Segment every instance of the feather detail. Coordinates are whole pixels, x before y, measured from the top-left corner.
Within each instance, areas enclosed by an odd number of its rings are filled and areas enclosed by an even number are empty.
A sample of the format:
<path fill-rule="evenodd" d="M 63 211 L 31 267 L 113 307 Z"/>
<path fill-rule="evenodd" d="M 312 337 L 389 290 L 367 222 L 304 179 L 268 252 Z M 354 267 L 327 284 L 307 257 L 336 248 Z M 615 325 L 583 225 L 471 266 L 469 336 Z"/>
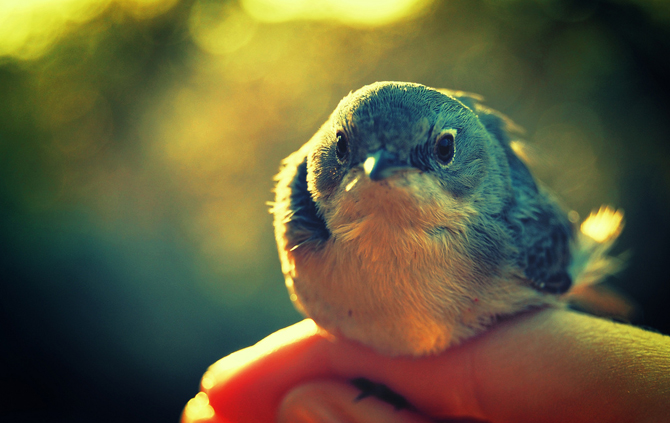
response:
<path fill-rule="evenodd" d="M 623 268 L 625 261 L 625 254 L 615 257 L 610 256 L 609 253 L 624 226 L 623 211 L 614 209 L 608 206 L 603 206 L 597 211 L 593 211 L 581 225 L 572 247 L 573 260 L 569 270 L 575 285 L 590 285 L 600 282 L 606 277 L 616 273 Z"/>

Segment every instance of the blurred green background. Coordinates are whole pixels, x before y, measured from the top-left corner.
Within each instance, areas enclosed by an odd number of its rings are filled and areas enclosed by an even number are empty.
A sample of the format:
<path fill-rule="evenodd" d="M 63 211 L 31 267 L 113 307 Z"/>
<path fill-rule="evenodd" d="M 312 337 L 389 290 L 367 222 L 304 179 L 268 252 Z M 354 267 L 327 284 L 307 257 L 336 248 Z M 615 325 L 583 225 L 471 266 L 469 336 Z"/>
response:
<path fill-rule="evenodd" d="M 481 93 L 491 106 L 507 114 L 527 130 L 527 137 L 537 154 L 535 172 L 582 216 L 604 203 L 625 209 L 627 224 L 616 251 L 632 251 L 628 269 L 608 282 L 640 306 L 634 322 L 670 334 L 670 286 L 663 266 L 669 255 L 670 223 L 670 8 L 665 0 L 391 0 L 231 0 L 0 0 L 0 391 L 0 419 L 4 422 L 176 422 L 185 403 L 197 392 L 199 379 L 209 363 L 299 319 L 283 287 L 266 201 L 271 201 L 272 179 L 280 160 L 306 141 L 346 93 L 377 80 L 402 80 Z"/>

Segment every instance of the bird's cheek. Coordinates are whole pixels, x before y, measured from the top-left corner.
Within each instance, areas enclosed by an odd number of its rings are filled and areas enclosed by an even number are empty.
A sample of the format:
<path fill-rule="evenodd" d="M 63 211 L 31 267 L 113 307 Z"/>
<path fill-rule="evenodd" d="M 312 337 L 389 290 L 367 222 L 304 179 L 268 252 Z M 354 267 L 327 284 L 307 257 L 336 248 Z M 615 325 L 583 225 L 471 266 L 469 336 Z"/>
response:
<path fill-rule="evenodd" d="M 315 200 L 322 200 L 334 203 L 339 200 L 336 199 L 344 190 L 341 186 L 343 182 L 344 172 L 337 170 L 332 170 L 330 171 L 321 173 L 315 177 L 315 191 L 311 191 Z"/>

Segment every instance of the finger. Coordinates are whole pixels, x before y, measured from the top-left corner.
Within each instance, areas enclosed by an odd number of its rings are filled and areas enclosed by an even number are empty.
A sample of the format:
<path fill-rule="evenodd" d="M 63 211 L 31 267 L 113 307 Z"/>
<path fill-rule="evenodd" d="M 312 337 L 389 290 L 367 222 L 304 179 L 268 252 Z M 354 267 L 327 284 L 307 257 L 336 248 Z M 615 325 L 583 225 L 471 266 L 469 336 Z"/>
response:
<path fill-rule="evenodd" d="M 217 416 L 225 421 L 240 422 L 275 422 L 277 418 L 277 410 L 282 399 L 290 389 L 305 382 L 319 378 L 335 377 L 335 373 L 329 368 L 325 358 L 324 347 L 328 342 L 325 335 L 311 320 L 307 319 L 273 334 L 253 346 L 227 356 L 210 367 L 203 377 L 201 387 Z"/>
<path fill-rule="evenodd" d="M 317 381 L 304 384 L 290 391 L 283 400 L 279 409 L 279 423 L 311 423 L 315 422 L 332 423 L 430 423 L 428 420 L 413 412 L 406 410 L 396 410 L 391 405 L 371 397 L 367 397 L 359 401 L 355 398 L 361 392 L 348 383 L 336 381 Z"/>

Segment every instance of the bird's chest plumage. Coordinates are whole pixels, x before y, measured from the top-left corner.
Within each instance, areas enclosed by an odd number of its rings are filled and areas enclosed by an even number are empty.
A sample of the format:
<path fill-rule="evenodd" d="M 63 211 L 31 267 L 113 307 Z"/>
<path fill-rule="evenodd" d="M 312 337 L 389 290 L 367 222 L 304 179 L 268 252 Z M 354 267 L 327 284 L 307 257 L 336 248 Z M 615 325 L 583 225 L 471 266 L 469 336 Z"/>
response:
<path fill-rule="evenodd" d="M 428 236 L 408 233 L 391 236 L 386 233 L 371 230 L 353 239 L 344 240 L 333 236 L 321 249 L 303 254 L 298 248 L 294 254 L 296 273 L 294 277 L 294 290 L 301 307 L 322 326 L 332 332 L 341 334 L 348 338 L 374 345 L 378 349 L 392 351 L 401 348 L 406 353 L 411 353 L 410 349 L 431 350 L 445 343 L 449 337 L 448 329 L 444 327 L 445 316 L 450 311 L 445 307 L 444 299 L 457 272 L 438 263 L 444 258 L 446 249 L 428 245 Z"/>
<path fill-rule="evenodd" d="M 442 350 L 449 345 L 460 330 L 461 321 L 468 319 L 469 313 L 475 318 L 472 310 L 478 306 L 477 285 L 489 284 L 474 277 L 472 264 L 465 248 L 466 234 L 456 229 L 437 228 L 426 225 L 412 203 L 404 204 L 402 195 L 390 198 L 380 189 L 339 203 L 338 215 L 330 216 L 332 237 L 319 248 L 297 248 L 291 253 L 294 264 L 293 287 L 297 304 L 311 317 L 327 330 L 367 344 L 387 353 L 419 355 Z"/>

